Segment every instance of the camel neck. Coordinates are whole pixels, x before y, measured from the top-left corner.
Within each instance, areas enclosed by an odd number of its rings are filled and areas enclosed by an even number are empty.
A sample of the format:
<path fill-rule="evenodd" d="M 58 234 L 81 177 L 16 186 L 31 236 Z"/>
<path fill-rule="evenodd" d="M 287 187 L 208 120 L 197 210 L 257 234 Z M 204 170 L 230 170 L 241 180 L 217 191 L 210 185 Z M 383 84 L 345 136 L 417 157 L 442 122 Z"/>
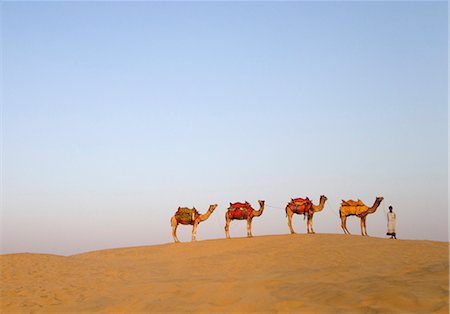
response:
<path fill-rule="evenodd" d="M 253 216 L 259 216 L 263 213 L 264 209 L 264 203 L 262 206 L 261 204 L 259 210 L 254 210 L 253 212 Z"/>
<path fill-rule="evenodd" d="M 323 210 L 325 202 L 325 198 L 323 197 L 321 197 L 320 200 L 319 204 L 316 207 L 313 203 L 313 208 L 315 212 L 317 212 Z"/>
<path fill-rule="evenodd" d="M 379 206 L 381 202 L 380 200 L 376 199 L 372 207 L 370 208 L 369 209 L 369 213 L 374 213 L 377 209 Z"/>

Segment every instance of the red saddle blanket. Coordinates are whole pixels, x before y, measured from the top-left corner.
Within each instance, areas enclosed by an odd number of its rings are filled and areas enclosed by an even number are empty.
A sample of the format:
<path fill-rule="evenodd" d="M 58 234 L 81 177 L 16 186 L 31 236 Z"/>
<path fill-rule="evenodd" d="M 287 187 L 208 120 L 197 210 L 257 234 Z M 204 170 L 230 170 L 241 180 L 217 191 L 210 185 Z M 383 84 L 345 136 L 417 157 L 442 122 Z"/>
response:
<path fill-rule="evenodd" d="M 247 219 L 250 215 L 253 209 L 249 203 L 247 202 L 243 203 L 237 202 L 235 203 L 230 203 L 230 207 L 228 209 L 227 214 L 230 219 L 239 219 L 239 220 L 243 219 Z"/>
<path fill-rule="evenodd" d="M 304 199 L 302 198 L 296 198 L 291 200 L 288 204 L 289 207 L 294 213 L 301 214 L 309 213 L 312 207 L 312 203 L 310 199 L 309 201 L 309 198 Z"/>

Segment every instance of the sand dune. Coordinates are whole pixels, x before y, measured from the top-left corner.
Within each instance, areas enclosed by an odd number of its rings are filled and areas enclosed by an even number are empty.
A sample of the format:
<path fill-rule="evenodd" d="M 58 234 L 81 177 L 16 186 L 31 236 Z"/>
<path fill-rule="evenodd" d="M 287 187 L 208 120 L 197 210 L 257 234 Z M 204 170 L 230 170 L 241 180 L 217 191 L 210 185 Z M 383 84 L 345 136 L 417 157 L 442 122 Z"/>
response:
<path fill-rule="evenodd" d="M 97 251 L 68 257 L 38 254 L 12 254 L 0 256 L 1 274 L 1 312 L 96 312 L 248 312 L 385 313 L 389 312 L 416 313 L 449 313 L 449 275 L 448 262 L 449 244 L 441 242 L 392 240 L 357 236 L 320 234 L 316 235 L 288 235 L 216 240 Z"/>

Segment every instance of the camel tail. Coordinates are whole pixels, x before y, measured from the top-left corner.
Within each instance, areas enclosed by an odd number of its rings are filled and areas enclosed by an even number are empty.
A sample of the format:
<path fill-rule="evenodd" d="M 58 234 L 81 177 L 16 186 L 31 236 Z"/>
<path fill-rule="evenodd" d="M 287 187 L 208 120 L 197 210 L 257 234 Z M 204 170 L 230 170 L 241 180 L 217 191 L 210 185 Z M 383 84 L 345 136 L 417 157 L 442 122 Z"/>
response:
<path fill-rule="evenodd" d="M 288 216 L 287 212 L 288 206 L 288 204 L 285 208 L 286 218 Z"/>

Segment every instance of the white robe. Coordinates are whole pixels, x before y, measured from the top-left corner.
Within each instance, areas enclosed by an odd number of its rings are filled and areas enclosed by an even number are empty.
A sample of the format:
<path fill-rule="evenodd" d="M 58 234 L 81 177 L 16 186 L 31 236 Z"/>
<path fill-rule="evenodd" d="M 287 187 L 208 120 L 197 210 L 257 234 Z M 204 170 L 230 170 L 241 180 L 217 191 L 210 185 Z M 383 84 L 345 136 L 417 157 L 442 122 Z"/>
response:
<path fill-rule="evenodd" d="M 388 232 L 389 233 L 395 233 L 396 231 L 396 214 L 392 212 L 393 213 L 389 212 L 387 214 L 388 226 L 387 224 Z"/>

